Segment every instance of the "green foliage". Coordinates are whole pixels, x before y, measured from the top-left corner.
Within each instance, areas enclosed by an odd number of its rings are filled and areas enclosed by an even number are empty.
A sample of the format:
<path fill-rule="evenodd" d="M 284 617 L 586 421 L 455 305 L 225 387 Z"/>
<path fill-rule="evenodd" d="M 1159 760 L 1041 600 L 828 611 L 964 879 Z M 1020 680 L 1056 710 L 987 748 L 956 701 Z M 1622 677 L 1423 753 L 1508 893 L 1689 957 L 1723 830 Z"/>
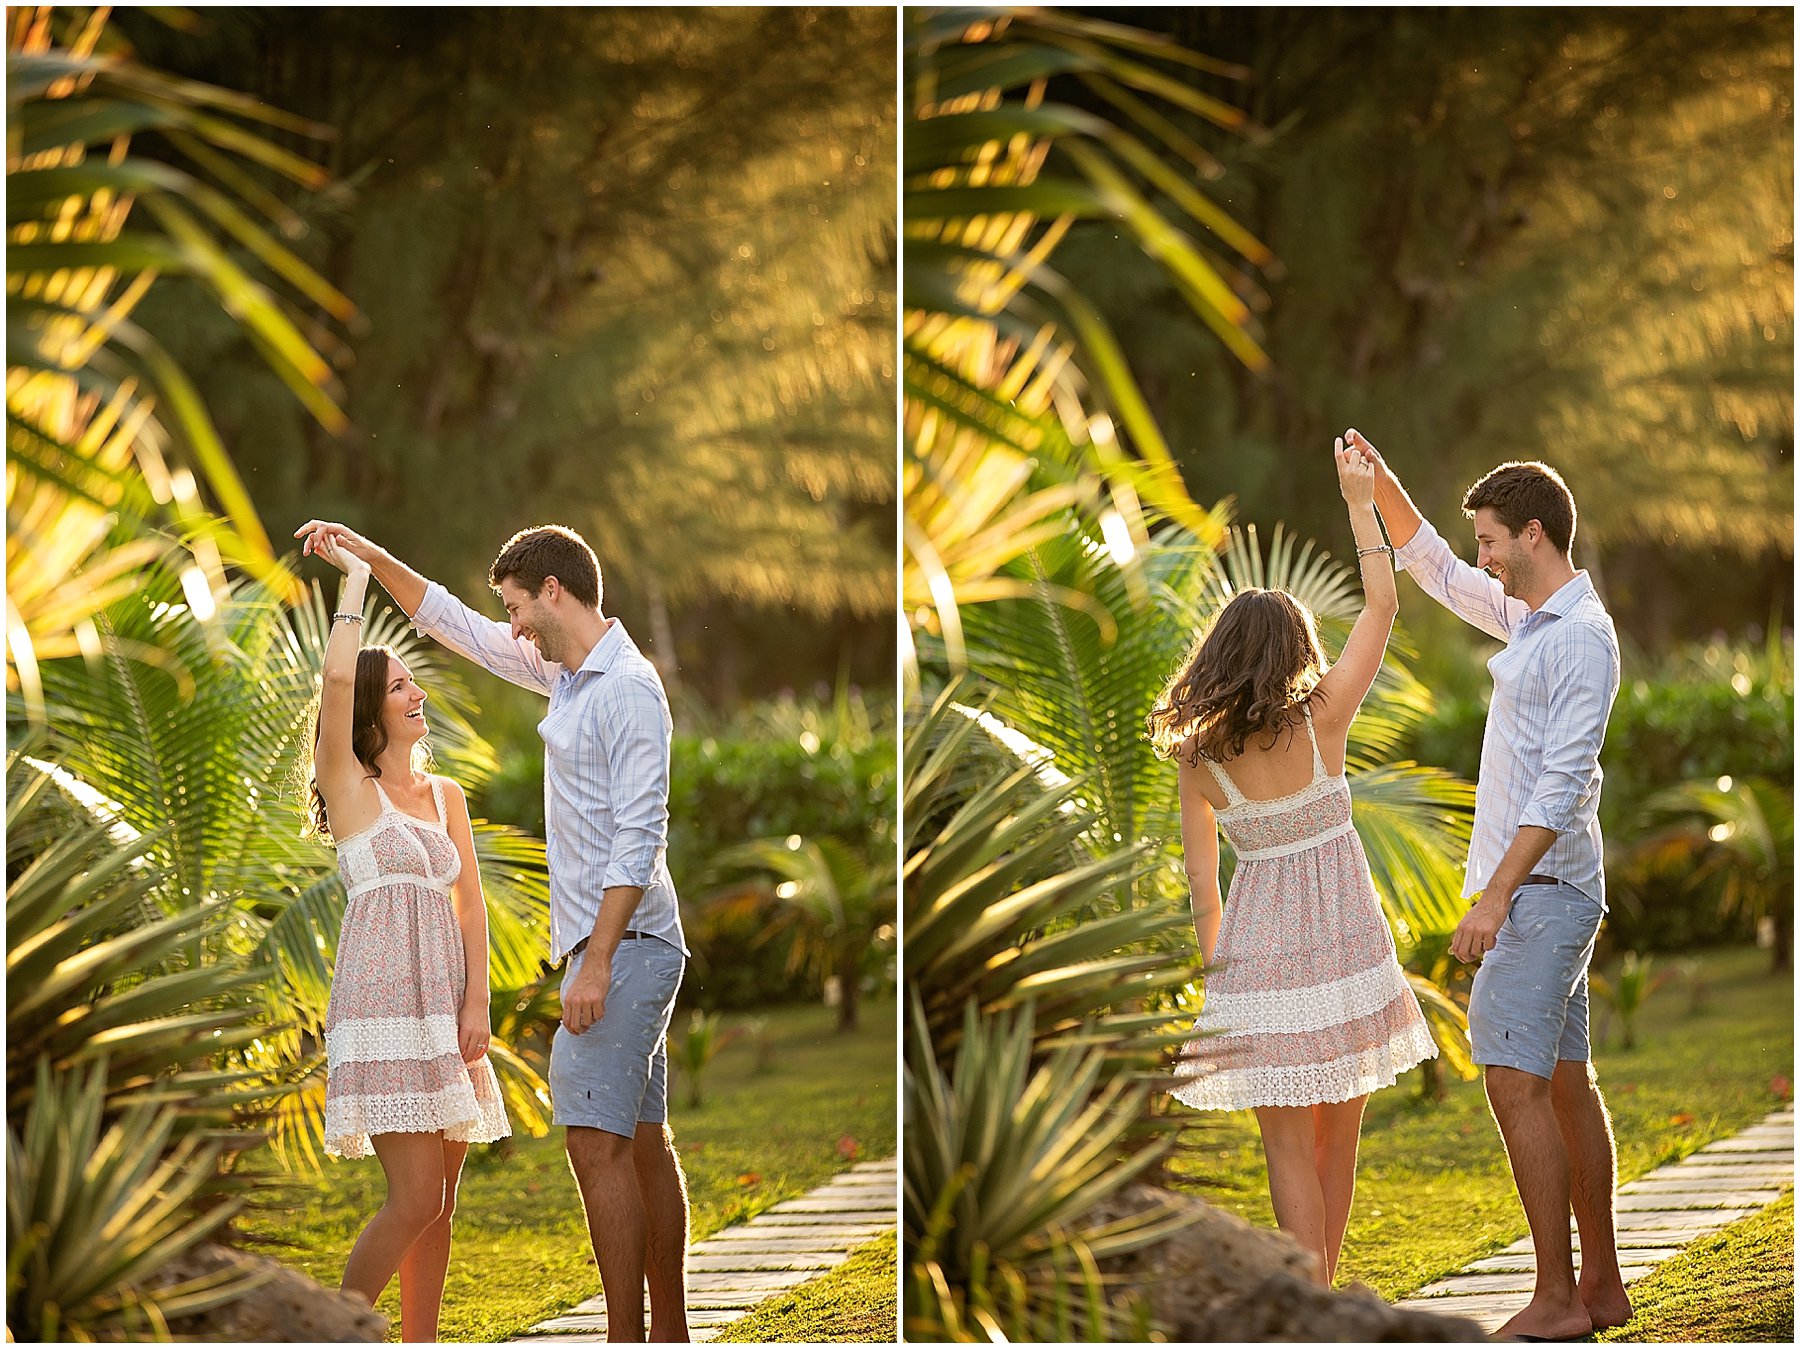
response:
<path fill-rule="evenodd" d="M 322 171 L 275 140 L 275 133 L 317 137 L 322 129 L 235 92 L 175 78 L 130 58 L 103 11 L 45 9 L 9 22 L 7 220 L 8 592 L 17 621 L 9 626 L 7 679 L 34 715 L 41 713 L 40 662 L 93 653 L 97 612 L 130 589 L 137 568 L 166 553 L 178 553 L 196 595 L 223 590 L 228 560 L 287 585 L 237 471 L 189 375 L 136 313 L 159 277 L 192 277 L 233 340 L 254 350 L 257 369 L 278 377 L 282 400 L 335 431 L 343 426 L 330 366 L 312 344 L 328 340 L 323 318 L 349 319 L 350 303 L 249 214 L 271 201 L 253 171 L 266 171 L 318 187 Z M 147 159 L 132 138 L 148 134 L 183 148 L 202 169 L 190 174 Z M 305 336 L 288 310 L 296 297 L 315 309 Z M 215 518 L 201 502 L 202 482 L 225 511 Z M 288 211 L 274 211 L 284 236 L 299 224 Z"/>
<path fill-rule="evenodd" d="M 445 11 L 423 26 L 403 11 L 356 6 L 322 25 L 300 12 L 222 10 L 168 58 L 193 73 L 250 72 L 263 96 L 340 129 L 330 156 L 340 184 L 321 194 L 288 194 L 283 207 L 309 225 L 308 257 L 356 298 L 366 318 L 343 378 L 354 427 L 341 447 L 321 439 L 244 361 L 218 349 L 217 326 L 175 297 L 166 312 L 183 331 L 178 352 L 206 368 L 199 382 L 270 518 L 343 517 L 457 590 L 475 590 L 500 541 L 518 527 L 553 519 L 580 529 L 606 564 L 609 611 L 665 619 L 687 665 L 710 668 L 722 646 L 780 667 L 786 652 L 758 635 L 771 617 L 873 619 L 889 611 L 893 588 L 894 12 L 877 8 L 597 8 Z"/>
<path fill-rule="evenodd" d="M 885 982 L 894 945 L 896 905 L 892 852 L 867 852 L 838 838 L 790 835 L 783 839 L 755 840 L 720 854 L 716 864 L 723 870 L 746 868 L 778 877 L 772 907 L 758 901 L 757 908 L 771 908 L 772 930 L 791 932 L 790 967 L 805 967 L 821 987 L 835 983 L 841 1032 L 857 1025 L 857 1008 L 865 976 Z"/>
<path fill-rule="evenodd" d="M 1109 223 L 1077 221 L 1056 253 L 1060 269 L 1103 313 L 1132 315 L 1119 344 L 1193 492 L 1207 500 L 1234 495 L 1242 513 L 1322 535 L 1340 510 L 1331 474 L 1308 467 L 1345 425 L 1368 432 L 1439 527 L 1454 523 L 1461 492 L 1492 465 L 1544 457 L 1562 470 L 1582 507 L 1577 560 L 1600 568 L 1622 626 L 1650 644 L 1761 620 L 1788 596 L 1793 514 L 1792 313 L 1793 14 L 1786 10 L 1482 9 L 1186 8 L 1157 11 L 1159 35 L 1244 67 L 1239 85 L 1185 74 L 1187 90 L 1225 89 L 1268 134 L 1220 141 L 1216 199 L 1282 259 L 1286 272 L 1258 332 L 1275 374 L 1262 383 L 1215 359 L 1216 337 L 1194 319 L 1182 286 Z M 1208 129 L 1200 115 L 1176 107 L 1167 117 L 1190 135 Z M 1158 206 L 1174 201 L 1141 175 L 1132 181 Z M 1068 101 L 1093 114 L 1104 101 L 1072 90 Z"/>
<path fill-rule="evenodd" d="M 1617 1016 L 1623 1049 L 1631 1050 L 1637 1047 L 1636 1018 L 1646 1002 L 1675 975 L 1671 970 L 1652 975 L 1654 957 L 1629 950 L 1622 958 L 1615 974 L 1609 976 L 1595 970 L 1590 976 L 1591 989 L 1611 1012 Z"/>
<path fill-rule="evenodd" d="M 180 1091 L 114 1111 L 108 1062 L 103 1058 L 54 1075 L 48 1058 L 39 1059 L 27 1107 L 7 1111 L 8 1332 L 23 1341 L 113 1338 L 169 1338 L 168 1320 L 236 1300 L 253 1291 L 267 1277 L 231 1269 L 174 1283 L 151 1284 L 150 1277 L 222 1226 L 243 1205 L 243 1193 L 226 1203 L 197 1204 L 211 1184 L 228 1141 L 191 1130 Z"/>
<path fill-rule="evenodd" d="M 908 1133 L 905 1164 L 905 1232 L 909 1253 L 905 1333 L 914 1340 L 1081 1340 L 1101 1342 L 1142 1336 L 1147 1316 L 1135 1299 L 1108 1297 L 1094 1262 L 1153 1244 L 1185 1221 L 1177 1210 L 1154 1210 L 1101 1226 L 1085 1216 L 1089 1208 L 1120 1190 L 1165 1155 L 1173 1140 L 1169 1135 L 1121 1160 L 1120 1155 L 1153 1087 L 1109 1070 L 1105 1038 L 1074 1042 L 1041 1057 L 1031 1007 L 985 1015 L 973 1000 L 967 1003 L 952 1070 L 941 1068 L 929 1025 L 914 998 L 906 1071 Z"/>
<path fill-rule="evenodd" d="M 1030 592 L 1006 565 L 1057 534 L 1055 516 L 1069 507 L 1140 544 L 1154 515 L 1179 521 L 1211 542 L 1223 519 L 1195 504 L 1105 316 L 1049 264 L 1073 219 L 1095 219 L 1128 239 L 1237 359 L 1256 371 L 1266 366 L 1249 303 L 1226 281 L 1215 243 L 1261 267 L 1272 256 L 1213 199 L 1214 157 L 1158 109 L 1179 107 L 1231 132 L 1249 129 L 1239 109 L 1191 87 L 1185 78 L 1196 70 L 1236 77 L 1241 71 L 1149 33 L 1056 10 L 915 9 L 907 12 L 905 80 L 911 100 L 905 155 L 906 556 L 902 604 L 917 627 L 940 640 L 953 668 L 963 666 L 961 606 Z M 1043 97 L 1043 80 L 1059 74 L 1107 106 L 1101 118 Z M 1183 232 L 1192 223 L 1210 232 L 1204 245 Z"/>
<path fill-rule="evenodd" d="M 1170 1117 L 1153 1115 L 1154 1068 L 1171 1042 L 1161 1002 L 1194 973 L 1158 948 L 1183 918 L 1168 907 L 1135 899 L 1146 850 L 1128 845 L 1095 858 L 1080 841 L 1095 820 L 1076 805 L 1071 785 L 1048 786 L 995 741 L 952 689 L 910 716 L 906 752 L 905 956 L 910 1007 L 906 1056 L 908 1139 L 906 1154 L 907 1333 L 916 1338 L 1103 1338 L 1146 1329 L 1142 1308 L 1107 1291 L 1092 1266 L 1095 1256 L 1155 1241 L 1166 1228 L 1162 1214 L 1090 1231 L 1078 1228 L 1082 1212 L 1156 1163 L 1170 1144 Z"/>
<path fill-rule="evenodd" d="M 686 1087 L 685 1102 L 689 1109 L 699 1110 L 704 1104 L 702 1085 L 706 1070 L 721 1049 L 745 1033 L 742 1027 L 725 1028 L 723 1014 L 694 1009 L 689 1014 L 685 1028 L 679 1031 L 671 1030 L 668 1037 L 669 1062 L 679 1069 Z"/>

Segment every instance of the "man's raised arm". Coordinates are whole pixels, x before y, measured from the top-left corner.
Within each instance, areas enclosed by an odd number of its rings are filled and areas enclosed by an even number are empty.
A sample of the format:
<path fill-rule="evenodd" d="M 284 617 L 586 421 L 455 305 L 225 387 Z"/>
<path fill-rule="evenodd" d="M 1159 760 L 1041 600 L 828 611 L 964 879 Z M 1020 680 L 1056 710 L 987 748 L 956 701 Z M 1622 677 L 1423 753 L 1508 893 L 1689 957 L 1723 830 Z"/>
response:
<path fill-rule="evenodd" d="M 420 631 L 506 681 L 542 694 L 550 693 L 559 667 L 551 665 L 531 643 L 518 637 L 508 622 L 493 619 L 473 609 L 396 558 L 385 549 L 339 523 L 312 520 L 294 533 L 303 540 L 303 553 L 312 553 L 321 537 L 329 537 L 342 549 L 368 563 L 371 573 Z"/>
<path fill-rule="evenodd" d="M 321 536 L 328 536 L 347 552 L 367 563 L 374 578 L 404 611 L 409 619 L 414 619 L 430 585 L 425 578 L 378 545 L 340 524 L 314 519 L 295 530 L 295 537 L 301 539 L 303 555 L 312 555 Z"/>
<path fill-rule="evenodd" d="M 1522 601 L 1506 596 L 1502 583 L 1482 570 L 1461 560 L 1424 518 L 1386 462 L 1361 433 L 1353 429 L 1345 433 L 1349 442 L 1376 469 L 1375 504 L 1394 548 L 1396 569 L 1407 571 L 1422 590 L 1471 625 L 1503 641 L 1509 640 L 1513 626 L 1529 611 Z"/>

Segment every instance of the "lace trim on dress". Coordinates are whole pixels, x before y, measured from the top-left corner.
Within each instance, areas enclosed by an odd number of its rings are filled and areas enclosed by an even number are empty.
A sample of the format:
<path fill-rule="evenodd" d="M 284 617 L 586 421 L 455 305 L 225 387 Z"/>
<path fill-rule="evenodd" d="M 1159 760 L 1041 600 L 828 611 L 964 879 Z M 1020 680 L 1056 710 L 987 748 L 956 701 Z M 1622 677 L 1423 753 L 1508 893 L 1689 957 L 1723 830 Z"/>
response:
<path fill-rule="evenodd" d="M 1383 1045 L 1322 1063 L 1288 1067 L 1252 1066 L 1237 1068 L 1209 1068 L 1203 1065 L 1188 1065 L 1170 1093 L 1193 1108 L 1227 1110 L 1342 1102 L 1395 1084 L 1399 1075 L 1439 1053 L 1423 1021 L 1418 1021 Z"/>
<path fill-rule="evenodd" d="M 349 1096 L 327 1101 L 324 1149 L 332 1155 L 353 1159 L 372 1155 L 371 1135 L 401 1132 L 442 1132 L 448 1141 L 487 1143 L 509 1136 L 511 1132 L 490 1066 L 484 1059 L 474 1070 L 488 1074 L 484 1092 L 478 1093 L 466 1079 L 436 1093 L 406 1093 L 383 1096 Z"/>
<path fill-rule="evenodd" d="M 1391 960 L 1345 978 L 1322 984 L 1286 990 L 1207 991 L 1204 1007 L 1195 1028 L 1197 1032 L 1253 1032 L 1281 1034 L 1305 1033 L 1341 1026 L 1383 1010 L 1403 991 L 1410 991 L 1398 966 Z"/>
<path fill-rule="evenodd" d="M 457 1021 L 453 1015 L 440 1014 L 424 1017 L 386 1017 L 349 1020 L 326 1032 L 328 1058 L 331 1063 L 374 1062 L 410 1059 L 431 1059 L 446 1055 L 460 1056 Z"/>
<path fill-rule="evenodd" d="M 1238 861 L 1264 860 L 1282 857 L 1309 850 L 1323 843 L 1354 833 L 1356 826 L 1352 819 L 1323 832 L 1288 843 L 1259 849 L 1239 849 L 1236 854 Z"/>

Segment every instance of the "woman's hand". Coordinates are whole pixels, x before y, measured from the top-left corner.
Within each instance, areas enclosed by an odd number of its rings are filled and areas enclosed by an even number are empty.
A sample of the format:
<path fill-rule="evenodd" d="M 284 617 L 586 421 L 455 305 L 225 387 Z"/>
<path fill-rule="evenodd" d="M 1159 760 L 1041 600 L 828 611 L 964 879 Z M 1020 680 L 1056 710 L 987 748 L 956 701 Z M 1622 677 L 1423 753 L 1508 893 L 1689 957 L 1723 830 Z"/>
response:
<path fill-rule="evenodd" d="M 1350 507 L 1373 505 L 1376 467 L 1355 448 L 1347 445 L 1343 437 L 1337 437 L 1334 454 L 1341 493 Z"/>
<path fill-rule="evenodd" d="M 311 551 L 344 573 L 346 577 L 368 579 L 371 570 L 368 562 L 351 552 L 339 542 L 337 538 L 328 532 L 320 532 L 311 539 Z"/>
<path fill-rule="evenodd" d="M 486 1003 L 477 1004 L 471 1001 L 462 1008 L 458 1024 L 459 1049 L 465 1063 L 474 1063 L 487 1054 L 491 1037 L 488 1007 Z"/>

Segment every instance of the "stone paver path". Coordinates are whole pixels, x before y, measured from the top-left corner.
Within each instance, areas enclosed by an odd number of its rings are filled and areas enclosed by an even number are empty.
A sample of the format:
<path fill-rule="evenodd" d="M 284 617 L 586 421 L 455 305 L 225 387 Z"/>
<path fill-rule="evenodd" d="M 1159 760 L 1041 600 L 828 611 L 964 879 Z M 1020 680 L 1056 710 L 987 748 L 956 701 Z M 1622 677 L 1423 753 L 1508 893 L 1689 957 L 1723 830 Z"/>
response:
<path fill-rule="evenodd" d="M 858 1164 L 814 1190 L 691 1246 L 688 1255 L 688 1319 L 693 1342 L 707 1342 L 766 1298 L 810 1280 L 847 1260 L 853 1249 L 897 1229 L 897 1183 L 896 1158 Z M 606 1339 L 606 1314 L 603 1296 L 598 1295 L 564 1313 L 541 1322 L 516 1343 L 584 1344 Z"/>
<path fill-rule="evenodd" d="M 1715 1141 L 1680 1162 L 1666 1165 L 1619 1188 L 1617 1203 L 1618 1241 L 1622 1274 L 1628 1284 L 1637 1280 L 1702 1236 L 1708 1235 L 1778 1199 L 1794 1179 L 1794 1112 L 1790 1105 L 1732 1137 Z M 1535 1270 L 1535 1257 L 1529 1235 L 1497 1254 L 1474 1262 L 1456 1275 L 1427 1286 L 1398 1306 L 1467 1317 L 1493 1332 L 1529 1301 Z M 1580 1263 L 1579 1233 L 1574 1236 L 1577 1270 Z"/>

